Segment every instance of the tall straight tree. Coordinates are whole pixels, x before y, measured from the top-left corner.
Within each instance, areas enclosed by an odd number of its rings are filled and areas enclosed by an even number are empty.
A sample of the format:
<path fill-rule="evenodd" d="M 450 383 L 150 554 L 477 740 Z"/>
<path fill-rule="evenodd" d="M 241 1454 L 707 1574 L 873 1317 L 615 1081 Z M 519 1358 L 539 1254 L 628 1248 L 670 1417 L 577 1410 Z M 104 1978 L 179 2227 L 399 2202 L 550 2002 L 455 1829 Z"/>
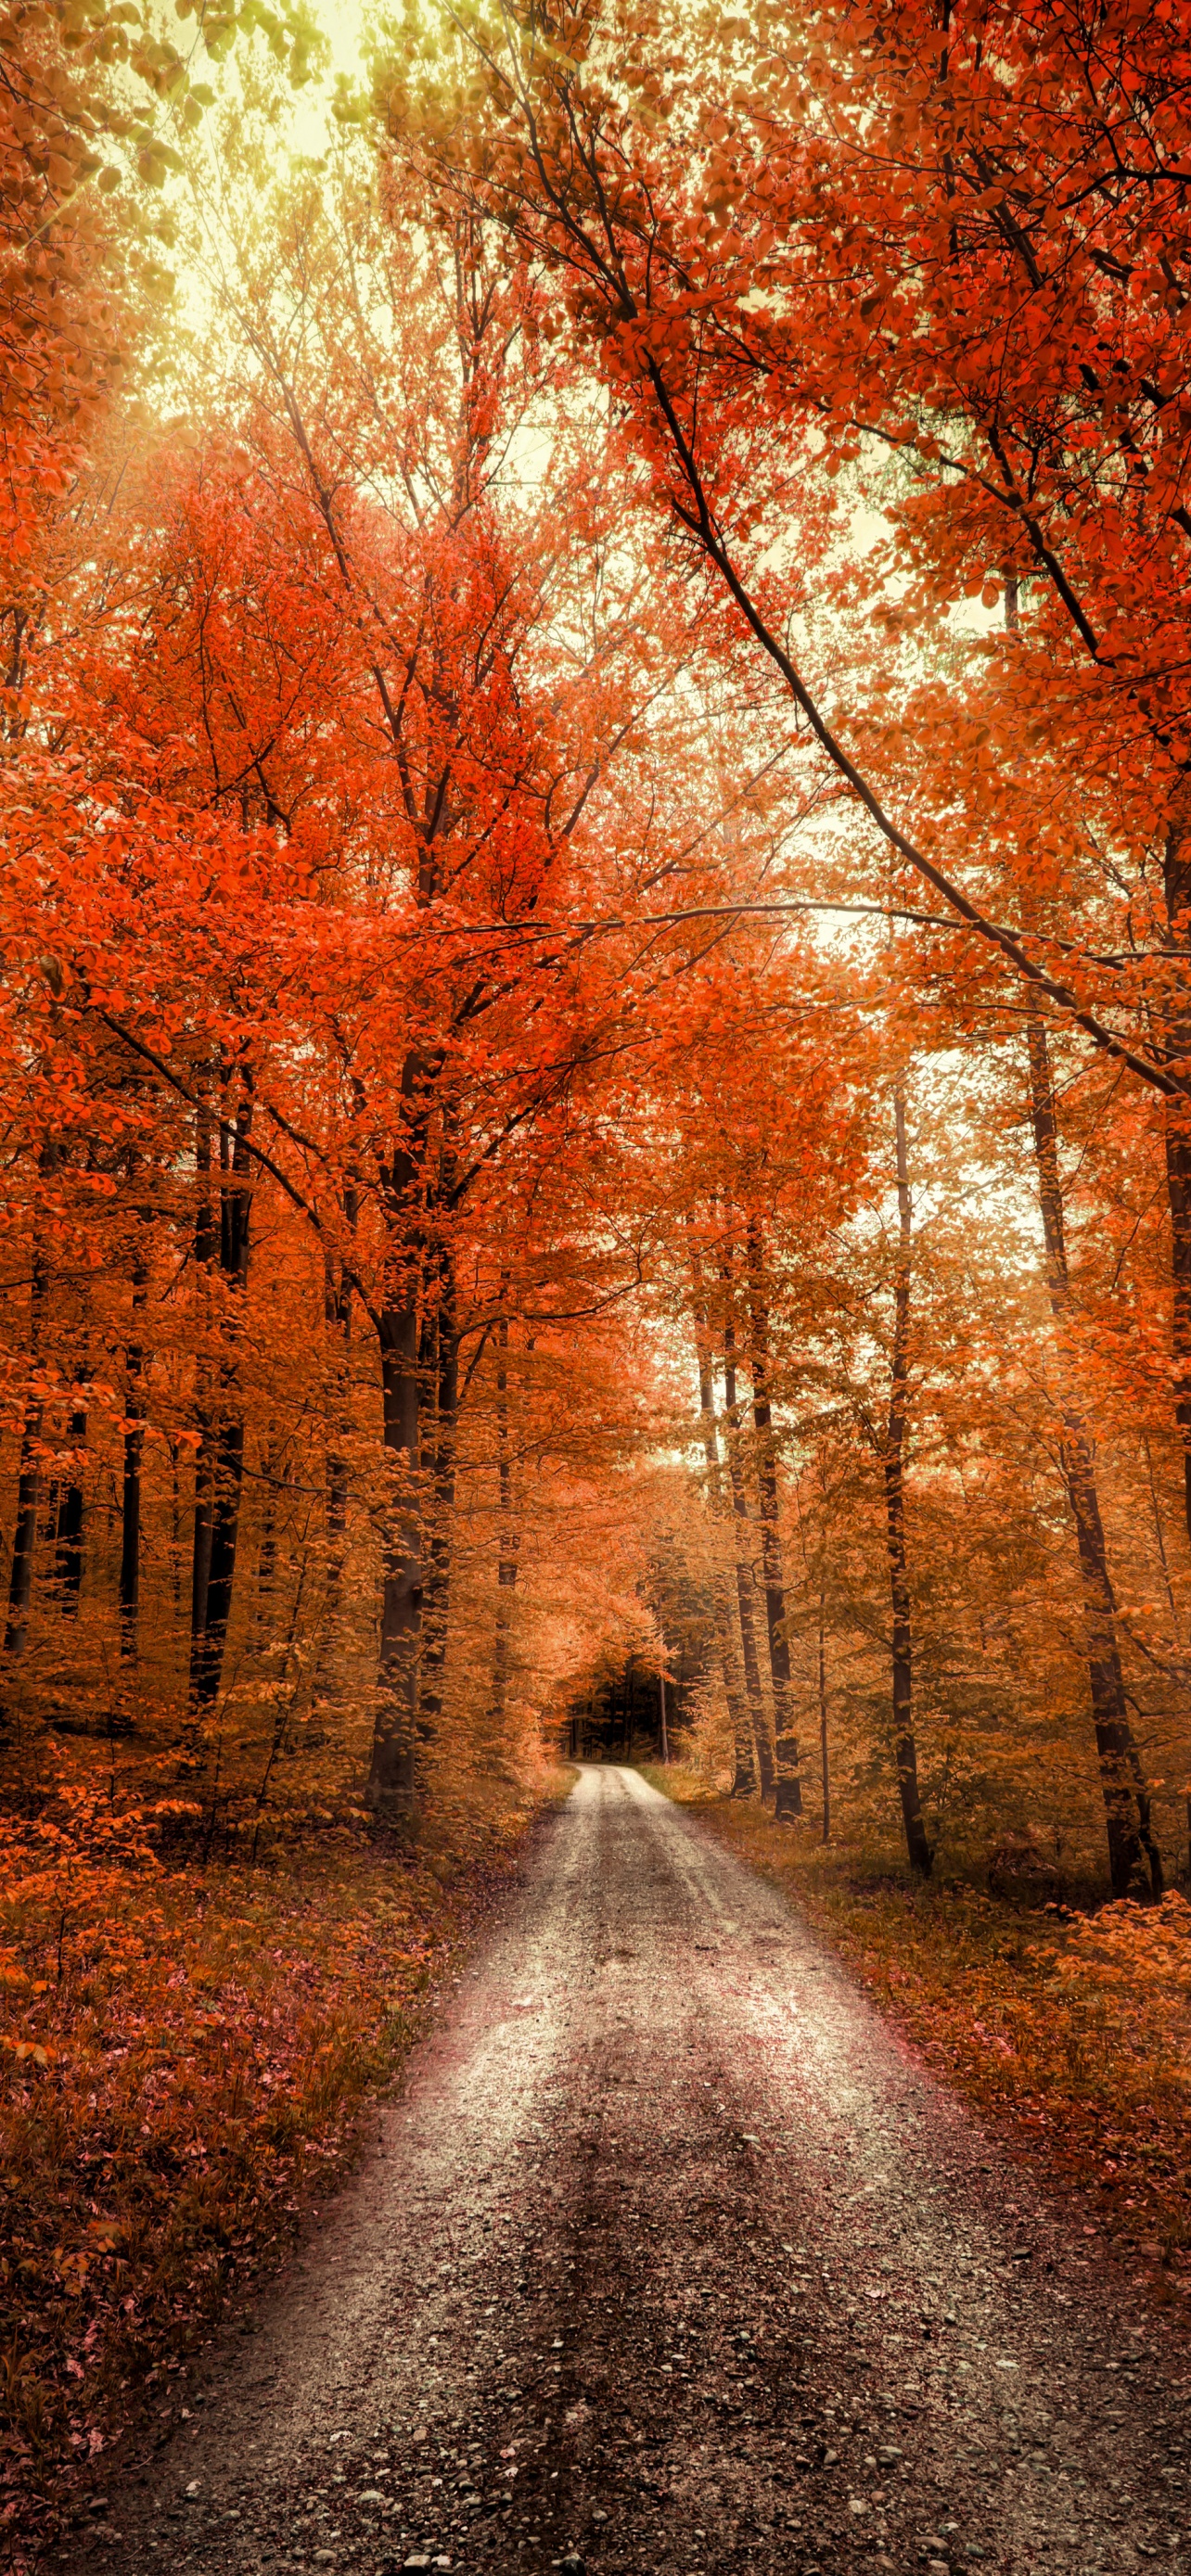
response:
<path fill-rule="evenodd" d="M 894 1307 L 887 1425 L 882 1446 L 891 1616 L 892 1738 L 907 1850 L 913 1870 L 929 1875 L 933 1858 L 922 1809 L 913 1707 L 913 1635 L 906 1532 L 906 1447 L 909 1413 L 910 1342 L 912 1275 L 912 1214 L 904 1092 L 898 1087 L 894 1103 L 898 1232 L 894 1279 Z"/>
<path fill-rule="evenodd" d="M 738 1685 L 726 1585 L 717 1573 L 715 1602 L 717 1643 L 723 1687 L 731 1725 L 734 1754 L 732 1796 L 747 1797 L 756 1794 L 758 1781 L 756 1750 L 761 1713 L 759 1680 L 757 1676 L 756 1719 Z M 722 1471 L 715 1400 L 714 1363 L 702 1282 L 702 1267 L 697 1245 L 692 1243 L 693 1314 L 699 1389 L 701 1435 L 713 1513 L 718 1522 L 722 1511 Z M 737 1593 L 737 1607 L 745 1628 L 749 1625 Z M 736 1552 L 735 1528 L 730 1524 L 734 1557 Z"/>
<path fill-rule="evenodd" d="M 798 1748 L 791 1697 L 791 1672 L 779 1510 L 776 1439 L 771 1398 L 770 1319 L 765 1288 L 763 1235 L 760 1218 L 753 1212 L 747 1223 L 747 1276 L 750 1341 L 749 1365 L 752 1382 L 767 1628 L 774 1708 L 776 1813 L 802 1814 Z"/>
<path fill-rule="evenodd" d="M 736 1590 L 745 1686 L 751 1716 L 762 1798 L 775 1794 L 776 1772 L 772 1732 L 763 1700 L 754 1613 L 755 1600 L 752 1559 L 752 1525 L 741 1448 L 741 1405 L 738 1393 L 736 1329 L 730 1310 L 725 1312 L 724 1330 L 725 1433 L 732 1512 Z"/>
<path fill-rule="evenodd" d="M 1075 1532 L 1084 1605 L 1088 1679 L 1104 1800 L 1113 1893 L 1122 1897 L 1161 1897 L 1163 1870 L 1151 1823 L 1151 1804 L 1128 1712 L 1117 1630 L 1116 1606 L 1108 1560 L 1092 1442 L 1069 1383 L 1062 1390 L 1061 1468 Z M 1067 1375 L 1071 1357 L 1063 1346 L 1073 1319 L 1053 1087 L 1045 1021 L 1032 1015 L 1027 1024 L 1030 1112 L 1044 1237 L 1048 1293 L 1060 1343 L 1059 1366 Z"/>

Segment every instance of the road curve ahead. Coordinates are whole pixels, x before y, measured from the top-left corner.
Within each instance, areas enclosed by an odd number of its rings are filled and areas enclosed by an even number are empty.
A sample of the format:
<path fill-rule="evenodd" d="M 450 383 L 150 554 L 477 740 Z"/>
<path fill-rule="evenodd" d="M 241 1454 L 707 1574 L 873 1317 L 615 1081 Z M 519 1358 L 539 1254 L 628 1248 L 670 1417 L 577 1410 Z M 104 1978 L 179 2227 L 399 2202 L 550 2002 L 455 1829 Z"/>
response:
<path fill-rule="evenodd" d="M 923 2068 L 775 1893 L 630 1771 L 590 1767 L 539 1836 L 521 1882 L 382 2119 L 380 2143 L 242 2344 L 215 2366 L 181 2433 L 113 2498 L 104 2529 L 75 2533 L 55 2564 L 134 2571 L 443 2570 L 683 2571 L 772 2570 L 1078 2571 L 1186 2568 L 1185 2365 L 1168 2329 Z"/>

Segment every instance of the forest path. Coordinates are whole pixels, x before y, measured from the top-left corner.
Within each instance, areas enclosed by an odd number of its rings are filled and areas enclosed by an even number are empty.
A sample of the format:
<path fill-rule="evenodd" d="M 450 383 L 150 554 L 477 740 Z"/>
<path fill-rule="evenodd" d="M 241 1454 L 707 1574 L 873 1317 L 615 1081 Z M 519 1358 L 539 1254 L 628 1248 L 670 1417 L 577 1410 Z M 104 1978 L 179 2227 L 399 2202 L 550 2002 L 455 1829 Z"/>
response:
<path fill-rule="evenodd" d="M 889 2029 L 778 1896 L 632 1772 L 591 1767 L 541 1833 L 525 1876 L 383 2118 L 379 2145 L 261 2314 L 256 2336 L 213 2369 L 201 2411 L 113 2501 L 107 2531 L 74 2535 L 56 2564 L 217 2571 L 446 2569 L 616 2571 L 774 2569 L 1127 2570 L 1153 2558 L 1187 2568 L 1181 2367 L 1173 2341 L 1096 2248 L 1071 2249 L 1062 2218 Z"/>

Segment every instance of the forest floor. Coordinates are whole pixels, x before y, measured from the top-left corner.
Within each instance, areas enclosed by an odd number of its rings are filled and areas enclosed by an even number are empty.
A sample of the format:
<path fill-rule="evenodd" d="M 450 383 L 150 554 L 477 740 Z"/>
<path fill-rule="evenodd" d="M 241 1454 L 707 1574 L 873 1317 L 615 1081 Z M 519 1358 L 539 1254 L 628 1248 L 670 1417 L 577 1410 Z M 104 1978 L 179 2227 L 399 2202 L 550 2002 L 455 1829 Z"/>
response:
<path fill-rule="evenodd" d="M 393 2082 L 499 1892 L 508 1884 L 536 1812 L 569 1789 L 574 1773 L 560 1766 L 520 1788 L 491 1782 L 412 1846 L 314 1817 L 298 1843 L 278 1846 L 256 1867 L 204 1859 L 162 1867 L 135 1811 L 80 1786 L 31 1823 L 6 1828 L 0 1890 L 0 1977 L 11 2027 L 0 2030 L 0 2301 L 0 2567 L 25 2567 L 102 2476 L 111 2476 L 148 2419 L 162 2438 L 179 2419 L 196 2354 L 251 2301 L 279 2264 L 311 2206 L 341 2178 L 367 2135 L 374 2096 Z"/>
<path fill-rule="evenodd" d="M 815 1924 L 931 2066 L 1027 2151 L 1040 2177 L 1079 2191 L 1088 2204 L 1080 2221 L 1106 2233 L 1152 2299 L 1172 2301 L 1191 2324 L 1191 1921 L 1185 1896 L 1174 1891 L 1157 1912 L 1118 1906 L 1084 1915 L 1055 1908 L 1027 1913 L 955 1877 L 915 1886 L 889 1855 L 845 1839 L 824 1847 L 814 1826 L 777 1824 L 758 1802 L 708 1796 L 705 1783 L 676 1765 L 644 1775 L 694 1811 L 719 1840 L 774 1882 Z"/>
<path fill-rule="evenodd" d="M 773 1885 L 634 1772 L 592 1767 L 542 1825 L 482 1947 L 410 2062 L 403 2094 L 383 2108 L 375 2147 L 257 2315 L 256 2332 L 190 2372 L 183 2425 L 91 2504 L 50 2562 L 68 2570 L 274 2576 L 276 2571 L 518 2570 L 594 2576 L 870 2569 L 981 2576 L 1188 2566 L 1187 2365 L 1174 2310 L 1150 2303 L 1112 2253 L 934 2073 Z"/>

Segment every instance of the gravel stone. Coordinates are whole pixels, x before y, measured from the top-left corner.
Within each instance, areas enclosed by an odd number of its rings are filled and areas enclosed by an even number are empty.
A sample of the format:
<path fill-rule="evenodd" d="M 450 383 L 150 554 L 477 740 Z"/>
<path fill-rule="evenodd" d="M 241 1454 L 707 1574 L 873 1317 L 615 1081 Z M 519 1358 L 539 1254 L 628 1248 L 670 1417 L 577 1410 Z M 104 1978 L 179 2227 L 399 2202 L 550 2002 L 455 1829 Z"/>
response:
<path fill-rule="evenodd" d="M 596 2531 L 590 2575 L 855 2576 L 871 2568 L 949 2576 L 983 2558 L 997 2576 L 1113 2576 L 1159 2550 L 1171 2576 L 1191 2576 L 1180 2454 L 1187 2403 L 1184 2320 L 1154 2306 L 919 2061 L 779 1895 L 631 1772 L 593 1765 L 543 1826 L 480 1954 L 448 1995 L 361 2167 L 260 2311 L 258 2335 L 230 2336 L 212 2364 L 200 2414 L 113 2494 L 120 2520 L 106 2547 L 88 2521 L 72 2548 L 78 2563 L 132 2576 L 170 2564 L 195 2576 L 245 2576 L 328 2563 L 367 2576 L 452 2566 L 458 2576 L 586 2576 L 574 2535 Z M 205 2526 L 154 2499 L 202 2492 Z M 388 2466 L 387 2489 L 349 2490 L 354 2475 Z M 378 2505 L 395 2533 L 378 2565 Z"/>

